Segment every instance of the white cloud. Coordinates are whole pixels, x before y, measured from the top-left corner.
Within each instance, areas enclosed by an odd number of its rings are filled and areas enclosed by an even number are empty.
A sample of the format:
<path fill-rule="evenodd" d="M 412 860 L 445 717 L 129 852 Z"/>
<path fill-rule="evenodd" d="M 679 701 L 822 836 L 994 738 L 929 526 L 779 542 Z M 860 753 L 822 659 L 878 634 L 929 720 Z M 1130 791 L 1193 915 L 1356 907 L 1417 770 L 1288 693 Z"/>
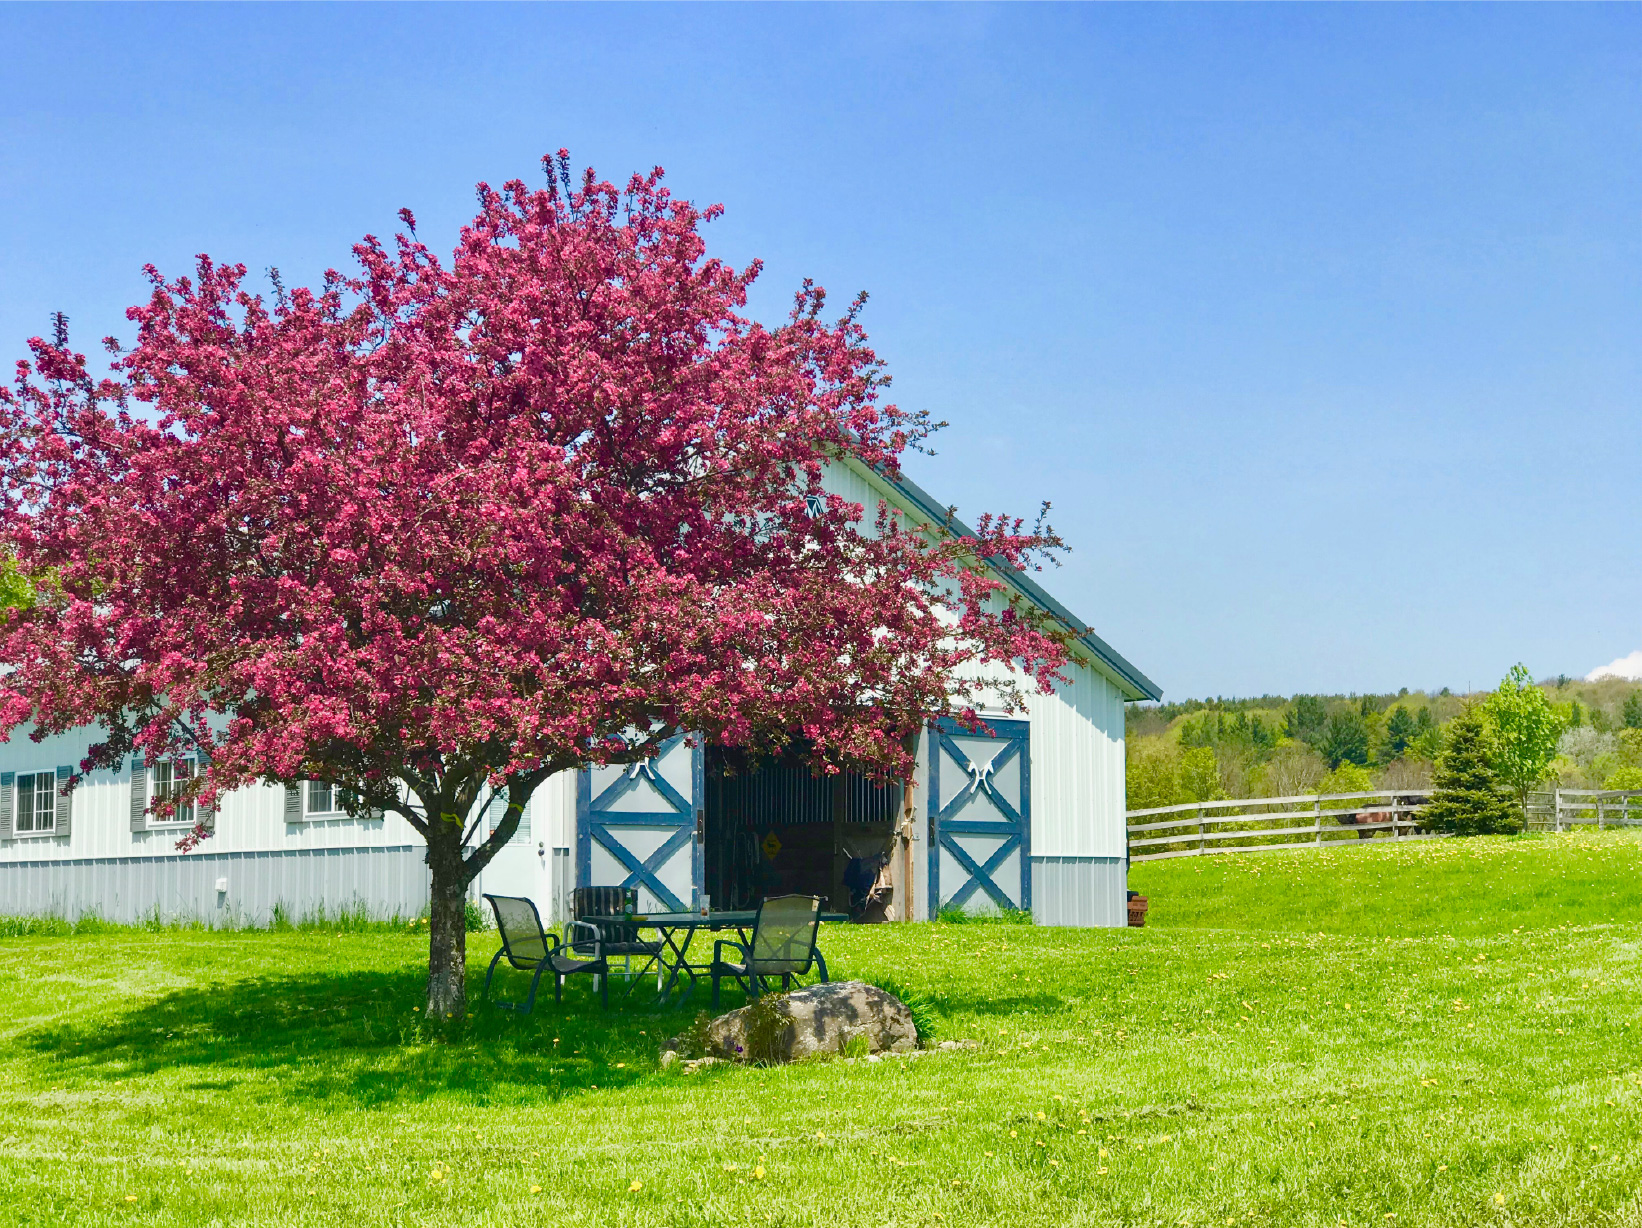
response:
<path fill-rule="evenodd" d="M 1637 650 L 1606 665 L 1597 668 L 1586 675 L 1586 681 L 1594 681 L 1608 677 L 1642 681 L 1642 650 Z"/>

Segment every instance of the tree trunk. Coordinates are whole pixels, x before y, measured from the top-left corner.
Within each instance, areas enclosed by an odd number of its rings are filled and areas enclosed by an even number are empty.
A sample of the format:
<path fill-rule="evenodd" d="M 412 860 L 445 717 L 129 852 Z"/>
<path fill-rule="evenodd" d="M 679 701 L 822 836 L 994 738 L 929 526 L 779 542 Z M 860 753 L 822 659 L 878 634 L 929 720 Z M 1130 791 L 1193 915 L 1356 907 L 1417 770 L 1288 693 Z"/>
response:
<path fill-rule="evenodd" d="M 466 939 L 465 897 L 467 884 L 463 865 L 459 826 L 436 822 L 429 834 L 429 861 L 431 876 L 429 975 L 428 979 L 426 1017 L 431 1022 L 445 1022 L 462 1019 L 466 1009 L 465 973 Z"/>

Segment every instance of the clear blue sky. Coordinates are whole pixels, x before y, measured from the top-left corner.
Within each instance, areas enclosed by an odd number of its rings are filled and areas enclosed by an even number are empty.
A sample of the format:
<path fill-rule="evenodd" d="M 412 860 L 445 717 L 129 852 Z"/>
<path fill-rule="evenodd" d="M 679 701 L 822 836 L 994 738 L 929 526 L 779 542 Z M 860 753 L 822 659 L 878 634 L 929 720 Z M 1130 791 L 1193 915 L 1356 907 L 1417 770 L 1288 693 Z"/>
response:
<path fill-rule="evenodd" d="M 142 264 L 181 273 L 198 251 L 309 282 L 365 232 L 390 233 L 402 204 L 441 245 L 469 213 L 475 181 L 536 176 L 538 155 L 562 145 L 612 179 L 660 163 L 678 193 L 727 206 L 710 239 L 723 257 L 767 261 L 755 310 L 774 317 L 804 275 L 841 295 L 870 290 L 869 330 L 896 377 L 896 397 L 952 423 L 911 475 L 962 511 L 1031 510 L 1045 497 L 1074 553 L 1045 583 L 1172 696 L 1491 684 L 1518 658 L 1538 674 L 1578 674 L 1642 645 L 1642 6 L 1545 6 L 631 7 L 0 7 L 0 42 L 11 50 L 0 86 L 0 353 L 9 362 L 60 308 L 82 346 L 111 331 L 130 337 L 122 309 L 143 297 Z"/>

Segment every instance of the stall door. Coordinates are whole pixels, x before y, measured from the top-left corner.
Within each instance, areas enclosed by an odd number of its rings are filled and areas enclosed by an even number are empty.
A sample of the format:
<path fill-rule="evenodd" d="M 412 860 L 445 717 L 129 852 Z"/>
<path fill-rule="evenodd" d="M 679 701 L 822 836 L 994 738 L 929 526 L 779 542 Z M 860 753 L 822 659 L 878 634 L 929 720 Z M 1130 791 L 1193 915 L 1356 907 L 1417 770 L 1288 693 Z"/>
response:
<path fill-rule="evenodd" d="M 640 911 L 679 911 L 696 907 L 702 871 L 701 847 L 697 837 L 697 815 L 703 803 L 703 754 L 699 739 L 681 733 L 666 743 L 658 755 L 642 764 L 583 768 L 578 783 L 577 836 L 577 885 L 638 887 Z"/>
<path fill-rule="evenodd" d="M 990 734 L 966 732 L 948 718 L 933 726 L 929 740 L 929 811 L 932 816 L 929 871 L 931 912 L 953 906 L 970 912 L 1031 908 L 1029 726 L 1025 721 L 992 720 Z"/>

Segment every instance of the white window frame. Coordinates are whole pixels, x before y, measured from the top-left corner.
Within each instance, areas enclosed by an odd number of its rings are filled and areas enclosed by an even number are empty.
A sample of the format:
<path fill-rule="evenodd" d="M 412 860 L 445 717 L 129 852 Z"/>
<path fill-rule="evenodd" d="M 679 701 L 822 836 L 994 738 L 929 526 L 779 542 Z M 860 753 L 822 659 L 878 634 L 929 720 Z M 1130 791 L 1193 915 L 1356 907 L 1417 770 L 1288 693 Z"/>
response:
<path fill-rule="evenodd" d="M 302 783 L 303 818 L 314 821 L 321 821 L 346 817 L 345 813 L 339 806 L 341 790 L 332 783 L 310 779 Z M 323 790 L 330 801 L 326 809 L 319 809 L 314 806 L 315 790 Z"/>
<path fill-rule="evenodd" d="M 13 809 L 13 836 L 19 839 L 45 838 L 57 835 L 55 822 L 57 794 L 57 780 L 55 768 L 34 772 L 18 773 L 14 782 Z M 36 809 L 41 794 L 38 782 L 43 776 L 49 780 L 47 819 L 49 826 L 43 829 L 37 827 L 38 815 Z M 25 779 L 30 781 L 30 820 L 37 825 L 27 831 L 21 829 L 23 785 Z"/>
<path fill-rule="evenodd" d="M 175 764 L 186 763 L 189 769 L 183 780 L 191 780 L 198 771 L 198 762 L 194 756 L 176 756 L 155 762 L 148 770 L 148 789 L 150 808 L 148 818 L 148 827 L 194 827 L 198 812 L 197 803 L 189 802 L 184 809 L 185 817 L 175 815 L 168 817 L 159 815 L 152 810 L 152 803 L 163 799 L 162 790 L 175 784 Z M 163 767 L 169 780 L 163 784 L 160 778 Z"/>
<path fill-rule="evenodd" d="M 350 817 L 344 806 L 346 790 L 341 785 L 310 779 L 301 782 L 301 812 L 303 821 L 322 822 L 346 819 Z M 313 808 L 314 793 L 315 789 L 328 790 L 330 809 L 322 810 Z"/>

